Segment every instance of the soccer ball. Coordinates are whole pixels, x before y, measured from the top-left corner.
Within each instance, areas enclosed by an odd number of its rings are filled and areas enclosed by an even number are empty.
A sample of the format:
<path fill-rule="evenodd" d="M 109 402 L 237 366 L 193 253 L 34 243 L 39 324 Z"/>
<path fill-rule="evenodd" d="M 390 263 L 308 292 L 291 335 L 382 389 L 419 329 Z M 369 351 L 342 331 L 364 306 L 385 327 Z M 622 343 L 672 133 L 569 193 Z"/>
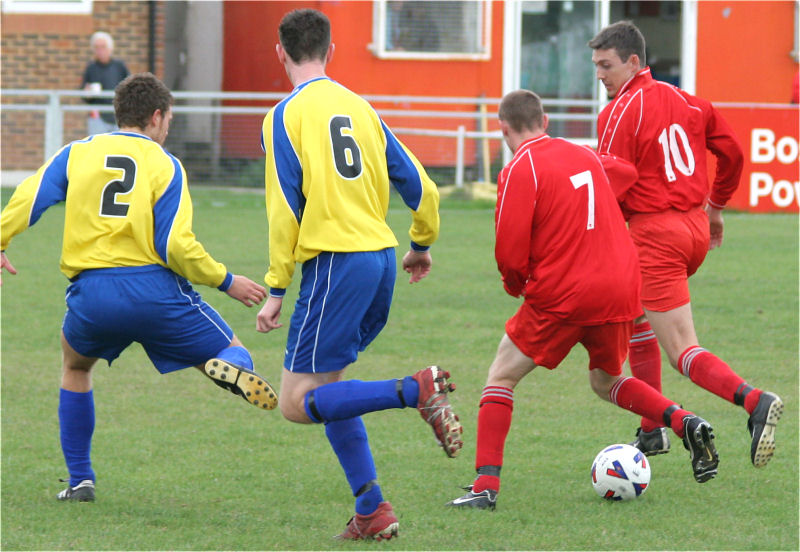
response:
<path fill-rule="evenodd" d="M 596 456 L 592 465 L 591 473 L 593 487 L 600 497 L 610 500 L 627 500 L 635 498 L 644 493 L 649 484 L 651 476 L 650 466 L 644 454 L 638 448 L 625 444 L 615 444 L 606 447 Z"/>

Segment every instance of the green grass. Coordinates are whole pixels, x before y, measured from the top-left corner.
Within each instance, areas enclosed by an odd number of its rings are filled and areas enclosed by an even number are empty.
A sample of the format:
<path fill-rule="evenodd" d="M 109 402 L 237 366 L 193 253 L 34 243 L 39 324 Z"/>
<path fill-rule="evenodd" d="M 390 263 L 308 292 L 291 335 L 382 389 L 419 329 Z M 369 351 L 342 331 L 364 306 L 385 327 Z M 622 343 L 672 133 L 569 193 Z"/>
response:
<path fill-rule="evenodd" d="M 721 460 L 718 478 L 700 486 L 693 480 L 687 453 L 674 437 L 670 454 L 652 458 L 653 481 L 645 496 L 630 503 L 608 503 L 595 496 L 588 473 L 595 454 L 605 445 L 631 439 L 638 418 L 596 398 L 589 389 L 585 353 L 577 348 L 556 371 L 538 369 L 517 387 L 513 425 L 506 446 L 502 493 L 497 512 L 451 511 L 442 506 L 473 478 L 477 402 L 505 322 L 519 303 L 503 293 L 493 258 L 493 212 L 490 205 L 447 200 L 442 203 L 442 233 L 430 278 L 409 286 L 405 273 L 399 274 L 392 313 L 387 328 L 347 373 L 357 379 L 381 379 L 402 376 L 435 362 L 452 371 L 458 390 L 451 399 L 465 426 L 465 447 L 458 459 L 448 460 L 435 445 L 431 431 L 414 410 L 378 412 L 365 417 L 384 495 L 392 502 L 401 522 L 400 538 L 377 546 L 386 550 L 622 550 L 798 550 L 798 221 L 796 216 L 728 214 L 724 247 L 711 253 L 700 272 L 692 278 L 693 306 L 700 343 L 726 360 L 748 381 L 781 394 L 786 405 L 774 460 L 761 471 L 751 467 L 745 412 L 699 389 L 664 365 L 664 393 L 714 423 Z M 160 377 L 138 345 L 130 348 L 111 367 L 99 362 L 94 372 L 97 421 L 92 452 L 99 493 L 95 504 L 62 504 L 53 499 L 66 472 L 59 447 L 57 409 L 60 368 L 59 333 L 66 281 L 58 270 L 63 208 L 56 206 L 31 230 L 15 238 L 8 252 L 20 274 L 2 276 L 2 550 L 361 550 L 373 544 L 333 541 L 352 513 L 352 496 L 321 427 L 290 424 L 276 412 L 261 412 L 217 388 L 191 369 Z M 195 233 L 211 253 L 235 271 L 260 281 L 266 267 L 267 241 L 263 197 L 259 193 L 195 189 Z M 275 384 L 279 382 L 286 328 L 264 336 L 255 331 L 255 313 L 214 290 L 201 287 L 202 294 L 226 318 L 252 352 L 259 371 Z M 407 245 L 408 213 L 394 196 L 389 220 L 403 246 Z M 297 283 L 289 291 L 283 322 L 289 322 Z"/>

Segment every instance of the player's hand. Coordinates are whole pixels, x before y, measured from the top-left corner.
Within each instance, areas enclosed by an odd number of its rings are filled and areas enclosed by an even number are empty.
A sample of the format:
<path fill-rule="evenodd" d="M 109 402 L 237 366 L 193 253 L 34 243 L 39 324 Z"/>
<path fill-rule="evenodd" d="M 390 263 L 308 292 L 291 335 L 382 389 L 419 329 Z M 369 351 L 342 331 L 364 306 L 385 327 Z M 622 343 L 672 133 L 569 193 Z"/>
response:
<path fill-rule="evenodd" d="M 269 296 L 266 302 L 257 315 L 257 321 L 256 330 L 262 333 L 267 333 L 272 330 L 282 327 L 282 325 L 279 321 L 282 305 L 282 297 Z"/>
<path fill-rule="evenodd" d="M 724 224 L 722 214 L 722 209 L 715 208 L 708 204 L 705 209 L 709 219 L 710 231 L 710 237 L 709 250 L 712 250 L 722 245 Z"/>
<path fill-rule="evenodd" d="M 417 282 L 429 274 L 432 264 L 432 259 L 429 251 L 421 252 L 410 250 L 404 256 L 402 261 L 403 269 L 411 275 L 409 283 L 413 283 Z"/>
<path fill-rule="evenodd" d="M 244 276 L 238 275 L 234 275 L 232 285 L 225 291 L 229 296 L 241 302 L 248 307 L 259 304 L 265 298 L 267 293 L 265 288 Z"/>
<path fill-rule="evenodd" d="M 0 285 L 2 285 L 2 269 L 5 269 L 11 274 L 16 276 L 17 272 L 13 265 L 12 265 L 3 251 L 0 255 Z"/>

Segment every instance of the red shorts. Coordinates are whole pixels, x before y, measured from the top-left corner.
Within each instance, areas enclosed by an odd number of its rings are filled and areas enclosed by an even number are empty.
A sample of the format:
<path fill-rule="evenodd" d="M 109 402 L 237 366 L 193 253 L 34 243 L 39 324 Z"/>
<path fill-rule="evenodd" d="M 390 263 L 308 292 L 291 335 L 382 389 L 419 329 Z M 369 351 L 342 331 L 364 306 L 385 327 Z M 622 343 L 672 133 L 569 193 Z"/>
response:
<path fill-rule="evenodd" d="M 629 344 L 633 328 L 633 321 L 612 323 L 592 326 L 573 325 L 568 322 L 550 319 L 525 301 L 515 315 L 507 321 L 505 329 L 508 336 L 521 352 L 533 360 L 537 365 L 550 369 L 555 369 L 577 343 L 581 343 L 589 354 L 589 369 L 599 368 L 612 376 L 621 375 L 623 363 L 627 357 Z"/>
<path fill-rule="evenodd" d="M 704 210 L 699 207 L 686 212 L 673 210 L 657 213 L 634 214 L 629 221 L 630 234 L 638 251 L 642 278 L 641 302 L 645 309 L 652 311 L 663 312 L 677 308 L 690 302 L 688 279 L 701 265 L 708 251 L 710 238 L 709 221 Z"/>

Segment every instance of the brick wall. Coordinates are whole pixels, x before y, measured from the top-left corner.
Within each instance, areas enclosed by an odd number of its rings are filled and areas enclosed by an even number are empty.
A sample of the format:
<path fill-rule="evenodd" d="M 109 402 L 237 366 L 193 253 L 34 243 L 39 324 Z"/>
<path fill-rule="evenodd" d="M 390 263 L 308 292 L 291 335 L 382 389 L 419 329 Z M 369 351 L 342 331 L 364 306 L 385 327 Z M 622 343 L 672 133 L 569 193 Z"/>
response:
<path fill-rule="evenodd" d="M 2 28 L 0 82 L 3 89 L 79 89 L 86 64 L 91 60 L 90 37 L 94 31 L 107 31 L 114 39 L 114 57 L 124 60 L 132 74 L 148 70 L 149 2 L 140 0 L 124 1 L 94 0 L 92 14 L 80 15 L 60 15 L 3 13 L 1 24 Z M 40 112 L 3 110 L 0 122 L 2 129 L 0 133 L 0 166 L 4 170 L 36 170 L 44 161 L 44 115 Z M 155 74 L 163 78 L 164 43 L 165 33 L 163 0 L 153 3 L 155 10 Z M 85 113 L 64 113 L 64 143 L 81 138 L 86 134 Z M 25 101 L 11 96 L 3 96 L 3 103 L 18 103 Z M 80 99 L 65 99 L 63 103 L 82 104 Z M 35 102 L 42 102 L 45 98 L 37 97 Z"/>

